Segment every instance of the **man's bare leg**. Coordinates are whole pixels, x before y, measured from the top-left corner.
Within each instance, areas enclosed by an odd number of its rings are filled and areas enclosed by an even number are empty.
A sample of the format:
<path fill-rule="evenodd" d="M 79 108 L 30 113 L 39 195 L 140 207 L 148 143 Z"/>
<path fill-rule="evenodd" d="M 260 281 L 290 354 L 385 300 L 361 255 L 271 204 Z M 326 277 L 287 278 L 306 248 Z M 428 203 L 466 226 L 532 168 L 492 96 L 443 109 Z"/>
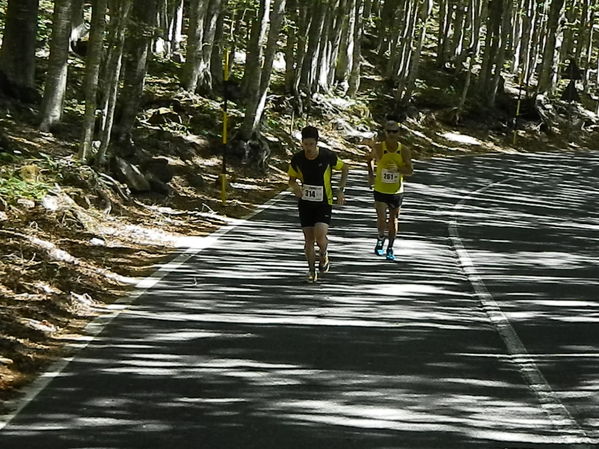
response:
<path fill-rule="evenodd" d="M 306 260 L 307 260 L 309 269 L 308 280 L 310 282 L 316 281 L 316 276 L 315 263 L 316 259 L 315 248 L 315 227 L 305 227 L 301 229 L 303 230 L 305 243 L 304 248 Z"/>

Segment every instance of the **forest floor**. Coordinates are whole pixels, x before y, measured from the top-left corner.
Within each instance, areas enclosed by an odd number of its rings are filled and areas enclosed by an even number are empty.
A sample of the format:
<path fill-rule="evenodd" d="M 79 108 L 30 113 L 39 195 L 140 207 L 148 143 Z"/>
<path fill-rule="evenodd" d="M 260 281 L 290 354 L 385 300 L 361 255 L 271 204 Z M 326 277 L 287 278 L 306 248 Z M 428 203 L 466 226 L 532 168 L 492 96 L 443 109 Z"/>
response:
<path fill-rule="evenodd" d="M 68 126 L 53 135 L 41 132 L 9 115 L 0 118 L 0 401 L 10 400 L 54 361 L 69 354 L 71 341 L 81 335 L 89 321 L 107 312 L 111 303 L 131 293 L 136 283 L 153 272 L 173 255 L 176 248 L 184 245 L 185 237 L 207 235 L 233 218 L 242 218 L 287 187 L 287 164 L 292 153 L 299 150 L 299 141 L 290 131 L 301 127 L 282 112 L 266 130 L 273 151 L 266 174 L 232 159 L 228 166 L 229 180 L 226 203 L 222 202 L 218 179 L 223 163 L 214 139 L 178 131 L 181 120 L 172 116 L 172 102 L 168 108 L 156 101 L 154 107 L 146 110 L 144 126 L 137 132 L 136 144 L 167 158 L 174 171 L 169 194 L 129 194 L 123 184 L 118 188 L 91 168 L 76 161 L 78 126 Z M 408 119 L 405 139 L 412 148 L 417 171 L 419 160 L 496 152 L 539 151 L 575 149 L 588 143 L 569 144 L 556 136 L 550 138 L 538 133 L 520 133 L 515 146 L 510 131 L 494 132 L 485 126 L 452 126 L 437 120 L 434 113 L 420 113 Z M 356 144 L 355 137 L 347 134 L 348 129 L 377 129 L 381 114 L 373 118 L 364 103 L 344 101 L 332 98 L 323 100 L 316 123 L 321 126 L 323 142 L 362 171 L 365 148 Z M 219 135 L 216 106 L 203 125 L 212 130 L 212 136 Z"/>

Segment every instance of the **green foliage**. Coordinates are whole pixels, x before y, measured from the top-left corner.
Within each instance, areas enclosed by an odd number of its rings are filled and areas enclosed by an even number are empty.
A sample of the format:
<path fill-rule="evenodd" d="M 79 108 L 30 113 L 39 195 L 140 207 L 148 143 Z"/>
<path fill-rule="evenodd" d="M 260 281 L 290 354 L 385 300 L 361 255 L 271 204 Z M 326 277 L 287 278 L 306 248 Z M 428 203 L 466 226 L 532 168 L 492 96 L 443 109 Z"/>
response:
<path fill-rule="evenodd" d="M 0 163 L 4 164 L 7 163 L 11 163 L 15 162 L 16 158 L 13 154 L 2 152 L 0 152 Z"/>
<path fill-rule="evenodd" d="M 38 200 L 42 199 L 50 190 L 52 186 L 43 182 L 28 182 L 15 177 L 11 177 L 6 179 L 0 177 L 0 195 L 9 201 L 14 201 L 23 198 Z"/>
<path fill-rule="evenodd" d="M 38 41 L 43 42 L 47 44 L 49 43 L 52 30 L 52 26 L 54 5 L 54 1 L 46 0 L 41 0 L 39 5 L 38 26 Z"/>
<path fill-rule="evenodd" d="M 257 9 L 260 3 L 256 0 L 230 0 L 228 3 L 228 9 L 231 11 L 236 11 L 243 12 L 244 9 Z"/>

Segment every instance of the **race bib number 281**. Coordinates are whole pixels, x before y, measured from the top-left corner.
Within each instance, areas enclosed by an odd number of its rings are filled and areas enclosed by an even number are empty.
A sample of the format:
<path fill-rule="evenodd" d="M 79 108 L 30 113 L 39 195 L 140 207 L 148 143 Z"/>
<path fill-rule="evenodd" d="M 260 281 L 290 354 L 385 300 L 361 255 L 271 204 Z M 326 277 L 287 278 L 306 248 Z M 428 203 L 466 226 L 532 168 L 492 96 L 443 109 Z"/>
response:
<path fill-rule="evenodd" d="M 308 201 L 318 202 L 322 202 L 324 198 L 323 191 L 323 186 L 319 186 L 303 184 L 302 189 L 303 193 L 302 195 L 302 199 Z"/>
<path fill-rule="evenodd" d="M 394 170 L 383 169 L 382 172 L 382 179 L 383 183 L 388 184 L 395 184 L 399 182 L 399 175 L 398 171 Z"/>

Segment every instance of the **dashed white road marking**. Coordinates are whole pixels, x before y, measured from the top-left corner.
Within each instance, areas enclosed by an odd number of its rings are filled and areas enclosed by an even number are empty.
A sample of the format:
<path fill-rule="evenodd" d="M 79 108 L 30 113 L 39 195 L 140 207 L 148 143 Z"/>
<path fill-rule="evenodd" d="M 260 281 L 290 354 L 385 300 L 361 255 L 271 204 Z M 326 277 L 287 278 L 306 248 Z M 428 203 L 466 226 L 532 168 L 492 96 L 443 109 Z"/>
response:
<path fill-rule="evenodd" d="M 510 177 L 501 181 L 493 183 L 475 191 L 461 199 L 453 208 L 453 216 L 449 224 L 449 235 L 462 267 L 475 292 L 490 320 L 505 343 L 511 360 L 517 367 L 530 388 L 536 395 L 544 411 L 548 416 L 553 426 L 560 432 L 563 443 L 573 448 L 588 449 L 599 444 L 599 440 L 589 437 L 552 389 L 550 385 L 520 339 L 509 320 L 488 290 L 483 280 L 478 273 L 474 264 L 460 237 L 458 229 L 458 220 L 459 212 L 466 207 L 466 202 L 486 190 L 514 179 Z"/>

